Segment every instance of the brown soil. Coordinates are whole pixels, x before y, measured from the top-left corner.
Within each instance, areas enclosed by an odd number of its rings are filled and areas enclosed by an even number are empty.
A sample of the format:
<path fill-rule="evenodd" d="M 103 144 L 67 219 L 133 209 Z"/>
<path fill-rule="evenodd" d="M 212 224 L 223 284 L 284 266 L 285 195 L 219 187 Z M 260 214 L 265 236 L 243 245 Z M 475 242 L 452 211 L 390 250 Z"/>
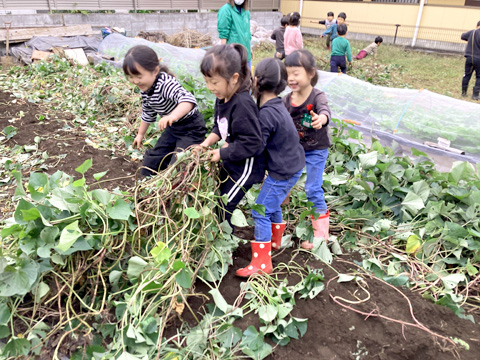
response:
<path fill-rule="evenodd" d="M 25 178 L 30 173 L 36 171 L 43 171 L 52 175 L 57 169 L 77 178 L 82 176 L 74 170 L 88 159 L 92 159 L 92 167 L 84 174 L 88 184 L 93 184 L 95 180 L 92 175 L 108 170 L 107 174 L 102 178 L 100 186 L 111 190 L 117 187 L 125 189 L 134 185 L 134 176 L 139 165 L 126 157 L 113 154 L 109 151 L 94 148 L 86 143 L 86 135 L 72 123 L 73 115 L 66 113 L 55 113 L 36 104 L 20 99 L 13 103 L 14 98 L 11 94 L 0 91 L 0 131 L 10 125 L 17 128 L 17 134 L 5 143 L 12 149 L 15 145 L 34 145 L 36 136 L 41 138 L 38 148 L 39 153 L 47 152 L 48 156 L 40 169 L 40 164 L 22 167 L 22 172 Z M 1 189 L 13 194 L 16 184 L 11 184 Z M 40 117 L 49 113 L 48 119 L 40 121 Z M 0 201 L 6 201 L 5 197 Z"/>
<path fill-rule="evenodd" d="M 273 254 L 272 260 L 274 267 L 280 263 L 288 263 L 295 252 L 295 262 L 323 270 L 325 277 L 325 290 L 312 300 L 297 299 L 292 315 L 298 318 L 308 318 L 308 329 L 305 335 L 299 340 L 292 339 L 288 345 L 276 347 L 273 354 L 265 359 L 270 360 L 282 360 L 301 359 L 318 360 L 345 359 L 414 360 L 448 360 L 453 359 L 478 360 L 480 352 L 480 325 L 459 318 L 448 308 L 434 304 L 407 289 L 395 288 L 378 279 L 367 275 L 363 276 L 370 299 L 357 305 L 344 304 L 354 309 L 372 315 L 361 315 L 334 302 L 333 297 L 339 297 L 354 301 L 358 300 L 352 294 L 363 300 L 367 294 L 354 282 L 336 282 L 337 272 L 345 274 L 360 270 L 355 263 L 361 260 L 361 256 L 357 253 L 340 256 L 335 259 L 331 268 L 308 254 L 301 254 L 287 248 L 282 252 Z M 245 280 L 234 276 L 235 269 L 248 265 L 251 257 L 250 245 L 241 245 L 234 254 L 234 263 L 220 285 L 220 291 L 229 304 L 234 304 L 240 292 L 240 283 Z M 250 325 L 261 326 L 257 315 L 251 313 L 233 324 L 244 330 Z M 440 337 L 460 338 L 469 344 L 470 350 L 468 351 L 459 346 L 455 347 Z M 248 240 L 253 234 L 253 229 L 239 229 L 235 234 Z M 205 311 L 201 300 L 195 298 L 191 300 L 194 310 L 201 313 Z M 181 325 L 181 321 L 177 319 L 167 331 L 167 337 L 175 335 L 175 328 Z M 208 295 L 209 288 L 199 281 L 196 285 L 196 291 Z M 193 317 L 185 311 L 182 319 L 195 326 Z M 296 283 L 299 278 L 295 275 L 287 276 L 290 285 Z M 428 331 L 407 324 L 422 324 Z M 378 314 L 391 318 L 393 321 L 377 318 Z"/>
<path fill-rule="evenodd" d="M 349 306 L 370 316 L 361 315 L 334 302 L 332 297 L 337 296 L 354 301 L 353 292 L 362 299 L 366 295 L 354 282 L 338 283 L 335 279 L 336 273 L 326 265 L 305 254 L 297 254 L 295 261 L 324 271 L 326 289 L 313 300 L 297 300 L 293 316 L 308 319 L 308 332 L 299 340 L 293 340 L 286 346 L 278 346 L 268 360 L 311 359 L 378 359 L 382 360 L 411 359 L 427 359 L 443 360 L 459 358 L 465 360 L 477 360 L 480 353 L 480 326 L 457 317 L 447 308 L 435 305 L 407 290 L 395 289 L 377 279 L 364 275 L 370 299 L 357 305 Z M 42 137 L 39 147 L 40 151 L 46 151 L 50 157 L 46 161 L 48 174 L 60 170 L 79 177 L 74 170 L 87 159 L 93 159 L 93 166 L 86 174 L 87 182 L 94 182 L 92 174 L 109 169 L 105 179 L 113 180 L 102 185 L 107 188 L 112 189 L 118 186 L 126 188 L 133 185 L 134 179 L 130 175 L 135 173 L 138 164 L 120 156 L 112 159 L 112 152 L 92 148 L 85 143 L 86 136 L 74 127 L 68 114 L 51 115 L 49 120 L 38 121 L 36 115 L 46 114 L 38 105 L 21 100 L 12 105 L 10 94 L 0 92 L 0 130 L 9 125 L 15 126 L 19 132 L 7 143 L 11 148 L 16 144 L 23 145 L 28 144 L 33 145 L 35 136 Z M 247 265 L 250 258 L 250 249 L 248 245 L 241 245 L 234 255 L 234 264 L 222 282 L 220 289 L 229 304 L 233 304 L 238 296 L 242 280 L 234 276 L 235 269 Z M 342 274 L 357 270 L 354 261 L 360 260 L 358 253 L 338 257 L 331 266 Z M 250 325 L 259 326 L 258 315 L 250 314 L 234 324 L 244 330 Z M 460 338 L 469 344 L 470 351 L 454 347 L 432 332 L 444 337 Z M 288 249 L 273 256 L 273 265 L 288 261 L 292 258 L 292 250 Z M 191 301 L 191 307 L 201 314 L 204 310 L 204 303 L 195 296 Z M 182 324 L 178 318 L 167 330 L 166 337 L 175 335 L 175 328 Z M 252 238 L 252 229 L 239 229 L 237 235 L 246 239 Z M 418 321 L 426 327 L 429 332 L 400 322 L 415 324 L 412 312 Z M 71 342 L 71 347 L 66 343 L 62 348 L 62 353 L 69 353 L 80 344 Z M 22 169 L 26 178 L 30 172 L 42 170 L 37 165 Z M 209 288 L 199 282 L 196 286 L 196 291 L 208 294 Z M 193 316 L 186 311 L 182 319 L 194 325 Z M 1 190 L 13 193 L 15 185 L 1 187 Z M 375 317 L 378 313 L 397 321 L 389 321 Z M 17 119 L 13 124 L 7 121 L 13 118 Z M 66 124 L 71 125 L 67 130 L 63 130 Z M 24 114 L 23 118 L 18 116 L 21 110 Z M 55 156 L 66 154 L 64 159 Z"/>

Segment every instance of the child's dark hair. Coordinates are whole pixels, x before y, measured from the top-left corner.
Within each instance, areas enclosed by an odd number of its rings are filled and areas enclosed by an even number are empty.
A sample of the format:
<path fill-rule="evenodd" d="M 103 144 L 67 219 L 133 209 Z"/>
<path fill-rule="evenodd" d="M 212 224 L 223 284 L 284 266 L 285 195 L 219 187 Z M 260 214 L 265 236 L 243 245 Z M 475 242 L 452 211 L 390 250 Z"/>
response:
<path fill-rule="evenodd" d="M 276 95 L 280 94 L 285 89 L 287 82 L 287 73 L 285 65 L 281 60 L 274 58 L 267 58 L 260 61 L 255 68 L 256 85 L 253 91 L 257 98 L 257 104 L 260 105 L 260 98 L 263 92 L 267 91 L 275 94 Z"/>
<path fill-rule="evenodd" d="M 334 17 L 334 13 L 330 11 L 330 12 L 327 13 L 327 17 L 330 16 Z"/>
<path fill-rule="evenodd" d="M 381 43 L 383 42 L 383 38 L 380 36 L 378 36 L 376 37 L 374 42 L 377 44 Z"/>
<path fill-rule="evenodd" d="M 282 17 L 281 20 L 281 26 L 284 26 L 289 24 L 289 17 L 290 16 L 286 15 Z"/>
<path fill-rule="evenodd" d="M 315 73 L 314 77 L 311 80 L 311 86 L 315 86 L 318 81 L 318 75 L 316 67 L 316 62 L 314 57 L 312 53 L 305 49 L 297 50 L 293 52 L 285 58 L 285 63 L 286 67 L 303 67 L 307 73 Z"/>
<path fill-rule="evenodd" d="M 344 24 L 339 24 L 337 27 L 337 32 L 339 36 L 342 36 L 346 34 L 348 29 L 346 25 Z"/>
<path fill-rule="evenodd" d="M 138 65 L 146 70 L 151 72 L 155 71 L 159 67 L 159 72 L 164 72 L 168 74 L 173 76 L 169 71 L 168 67 L 164 65 L 160 64 L 158 56 L 154 50 L 147 46 L 143 45 L 138 45 L 129 49 L 125 56 L 123 63 L 123 70 L 126 75 L 139 75 L 140 73 L 137 67 Z"/>
<path fill-rule="evenodd" d="M 201 63 L 200 68 L 203 75 L 207 77 L 211 77 L 218 75 L 228 81 L 229 81 L 235 73 L 239 73 L 239 87 L 237 91 L 242 91 L 250 89 L 251 79 L 251 75 L 247 60 L 248 56 L 246 48 L 240 44 L 228 44 L 226 45 L 218 45 L 211 48 L 207 51 Z"/>
<path fill-rule="evenodd" d="M 347 17 L 345 13 L 346 12 L 340 12 L 337 17 L 337 18 L 339 17 L 344 19 L 345 20 L 346 20 L 346 16 Z"/>
<path fill-rule="evenodd" d="M 289 25 L 294 26 L 298 26 L 300 23 L 300 19 L 301 17 L 299 13 L 298 12 L 294 12 L 290 14 L 289 21 Z"/>

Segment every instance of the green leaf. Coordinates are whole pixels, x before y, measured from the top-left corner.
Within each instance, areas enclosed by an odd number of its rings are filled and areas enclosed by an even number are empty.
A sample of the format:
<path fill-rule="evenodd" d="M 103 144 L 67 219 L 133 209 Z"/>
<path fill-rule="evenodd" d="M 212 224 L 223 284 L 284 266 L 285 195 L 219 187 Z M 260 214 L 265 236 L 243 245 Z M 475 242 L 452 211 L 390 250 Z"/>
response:
<path fill-rule="evenodd" d="M 101 189 L 96 189 L 92 191 L 92 195 L 94 199 L 95 199 L 99 202 L 104 205 L 107 205 L 111 200 L 113 196 L 107 190 Z"/>
<path fill-rule="evenodd" d="M 141 258 L 137 256 L 134 256 L 128 260 L 128 262 L 127 275 L 129 279 L 137 279 L 142 272 L 144 271 L 148 264 L 148 263 Z"/>
<path fill-rule="evenodd" d="M 192 285 L 191 273 L 190 273 L 188 269 L 184 268 L 183 268 L 176 274 L 175 279 L 178 284 L 183 288 L 185 289 L 189 289 Z"/>
<path fill-rule="evenodd" d="M 263 216 L 265 216 L 265 206 L 263 205 L 257 204 L 253 204 L 251 208 L 259 214 Z"/>
<path fill-rule="evenodd" d="M 12 337 L 9 341 L 5 346 L 2 353 L 3 355 L 12 356 L 21 356 L 21 355 L 25 356 L 28 354 L 30 347 L 30 343 L 27 339 L 23 338 Z"/>
<path fill-rule="evenodd" d="M 240 341 L 242 337 L 242 333 L 241 329 L 230 324 L 224 324 L 218 329 L 218 333 L 217 338 L 220 342 L 221 346 L 224 348 L 232 348 Z"/>
<path fill-rule="evenodd" d="M 407 254 L 413 254 L 417 252 L 421 245 L 421 238 L 419 237 L 415 234 L 411 235 L 410 235 L 407 240 L 406 249 Z"/>
<path fill-rule="evenodd" d="M 8 125 L 10 126 L 5 127 L 2 132 L 5 134 L 7 139 L 9 139 L 16 135 L 17 133 L 17 128 L 13 127 L 15 126 Z"/>
<path fill-rule="evenodd" d="M 11 335 L 9 327 L 4 325 L 0 325 L 0 339 L 3 339 Z"/>
<path fill-rule="evenodd" d="M 461 162 L 457 161 L 453 163 L 452 168 L 448 174 L 448 179 L 450 183 L 458 184 L 462 180 L 467 180 L 474 179 L 478 178 L 475 172 L 475 169 L 473 165 L 467 162 Z"/>
<path fill-rule="evenodd" d="M 39 265 L 34 261 L 23 255 L 17 259 L 15 266 L 9 265 L 4 268 L 0 278 L 0 296 L 4 297 L 8 297 L 16 295 L 24 295 L 30 291 L 38 277 L 39 271 Z"/>
<path fill-rule="evenodd" d="M 264 338 L 263 334 L 258 332 L 255 327 L 251 325 L 244 331 L 242 339 L 241 348 L 242 352 L 248 356 L 255 360 L 262 360 L 273 352 L 272 346 L 264 342 Z"/>
<path fill-rule="evenodd" d="M 120 220 L 128 220 L 129 218 L 132 214 L 130 207 L 131 206 L 122 199 L 117 199 L 117 200 L 113 206 L 109 205 L 106 210 L 108 215 L 113 219 Z"/>
<path fill-rule="evenodd" d="M 420 209 L 424 208 L 424 204 L 422 198 L 413 192 L 411 191 L 409 192 L 408 192 L 402 203 L 401 203 L 403 207 L 407 209 L 412 215 L 416 215 Z"/>
<path fill-rule="evenodd" d="M 75 171 L 76 171 L 83 175 L 92 167 L 92 159 L 86 159 L 83 164 L 76 168 Z"/>
<path fill-rule="evenodd" d="M 82 234 L 82 232 L 79 227 L 78 224 L 78 220 L 68 225 L 63 229 L 61 234 L 59 243 L 56 247 L 56 249 L 61 250 L 59 251 L 65 252 L 69 249 Z"/>
<path fill-rule="evenodd" d="M 150 252 L 155 259 L 155 260 L 158 264 L 162 264 L 165 261 L 169 261 L 169 260 L 171 256 L 171 250 L 167 247 L 165 243 L 158 241 L 157 246 L 153 248 Z"/>
<path fill-rule="evenodd" d="M 269 323 L 273 321 L 277 316 L 278 315 L 278 311 L 276 307 L 270 304 L 266 304 L 268 305 L 263 305 L 258 308 L 259 318 L 265 323 Z"/>
<path fill-rule="evenodd" d="M 23 199 L 20 199 L 19 203 L 17 205 L 16 209 L 14 213 L 14 218 L 17 224 L 27 224 L 28 221 L 24 220 L 23 215 L 23 211 L 31 209 L 35 207 L 34 205 L 28 202 Z"/>
<path fill-rule="evenodd" d="M 28 186 L 28 189 L 31 195 L 33 200 L 39 201 L 45 197 L 49 190 L 48 181 L 48 176 L 43 173 L 37 173 L 35 172 L 30 175 Z"/>
<path fill-rule="evenodd" d="M 30 221 L 35 220 L 40 217 L 42 216 L 37 208 L 31 208 L 27 210 L 21 210 L 23 218 L 26 221 Z"/>
<path fill-rule="evenodd" d="M 430 194 L 430 187 L 426 181 L 422 180 L 417 182 L 413 183 L 412 189 L 414 193 L 420 197 L 424 203 L 426 203 Z"/>
<path fill-rule="evenodd" d="M 131 354 L 125 351 L 116 359 L 119 360 L 146 360 L 148 359 L 147 356 L 144 356 L 142 357 Z"/>
<path fill-rule="evenodd" d="M 189 218 L 193 219 L 197 219 L 200 218 L 200 214 L 194 209 L 196 208 L 190 207 L 184 210 L 185 215 Z"/>
<path fill-rule="evenodd" d="M 228 310 L 229 305 L 228 304 L 218 289 L 219 288 L 216 288 L 212 289 L 208 292 L 211 294 L 215 304 L 223 313 L 226 313 Z"/>
<path fill-rule="evenodd" d="M 79 179 L 75 181 L 74 181 L 72 185 L 75 187 L 82 187 L 84 186 L 86 182 L 85 178 L 80 178 L 82 179 Z"/>
<path fill-rule="evenodd" d="M 231 221 L 231 222 L 234 226 L 243 227 L 248 226 L 248 224 L 244 214 L 243 213 L 240 209 L 235 209 L 232 214 Z"/>
<path fill-rule="evenodd" d="M 175 260 L 172 266 L 172 268 L 175 272 L 186 267 L 186 266 L 184 262 L 180 260 L 176 260 L 176 262 Z"/>
<path fill-rule="evenodd" d="M 357 276 L 345 274 L 339 274 L 337 282 L 349 282 L 355 279 L 356 277 Z"/>
<path fill-rule="evenodd" d="M 314 248 L 312 249 L 312 253 L 316 255 L 319 259 L 328 264 L 331 264 L 333 260 L 333 257 L 327 245 L 325 240 L 316 238 L 314 238 Z"/>
<path fill-rule="evenodd" d="M 11 313 L 9 307 L 4 303 L 0 303 L 0 325 L 4 325 L 7 324 L 11 316 Z"/>
<path fill-rule="evenodd" d="M 37 304 L 41 302 L 43 297 L 47 294 L 50 290 L 49 286 L 45 283 L 43 282 L 39 282 L 37 286 L 35 287 L 33 291 L 35 299 L 35 303 L 37 303 Z"/>
<path fill-rule="evenodd" d="M 12 174 L 16 180 L 17 186 L 14 195 L 16 197 L 24 196 L 26 195 L 25 191 L 23 187 L 22 180 L 22 174 L 21 172 L 16 170 L 12 170 Z"/>
<path fill-rule="evenodd" d="M 444 285 L 447 290 L 451 290 L 458 286 L 459 283 L 462 282 L 466 281 L 465 275 L 463 274 L 458 273 L 456 274 L 451 274 L 446 276 L 442 278 L 441 279 Z"/>
<path fill-rule="evenodd" d="M 476 267 L 472 265 L 470 259 L 468 259 L 467 262 L 466 269 L 468 273 L 471 277 L 475 277 L 479 271 Z"/>
<path fill-rule="evenodd" d="M 368 169 L 374 167 L 377 163 L 378 159 L 378 155 L 377 151 L 371 151 L 373 152 L 358 155 L 358 156 L 362 169 Z"/>
<path fill-rule="evenodd" d="M 100 179 L 107 174 L 108 170 L 103 172 L 93 174 L 94 179 L 98 181 Z"/>

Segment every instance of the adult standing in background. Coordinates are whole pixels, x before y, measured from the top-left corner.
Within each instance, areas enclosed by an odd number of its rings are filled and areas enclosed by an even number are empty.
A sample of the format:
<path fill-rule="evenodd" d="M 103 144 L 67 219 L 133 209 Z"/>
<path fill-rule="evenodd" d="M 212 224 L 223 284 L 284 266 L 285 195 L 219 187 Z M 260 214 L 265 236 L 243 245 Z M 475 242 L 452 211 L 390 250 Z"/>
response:
<path fill-rule="evenodd" d="M 480 100 L 480 95 L 479 97 L 480 89 L 480 21 L 479 21 L 475 30 L 473 30 L 466 32 L 461 35 L 461 39 L 468 42 L 465 51 L 465 56 L 466 60 L 465 65 L 465 72 L 464 76 L 462 80 L 462 96 L 465 97 L 467 96 L 468 85 L 474 71 L 475 71 L 476 75 L 476 79 L 475 84 L 473 88 L 472 100 Z"/>
<path fill-rule="evenodd" d="M 252 57 L 251 52 L 251 46 L 250 13 L 248 9 L 248 4 L 249 0 L 228 0 L 226 4 L 219 9 L 217 21 L 217 28 L 219 35 L 222 44 L 238 43 L 244 46 L 247 50 L 249 67 L 251 70 L 251 61 Z"/>

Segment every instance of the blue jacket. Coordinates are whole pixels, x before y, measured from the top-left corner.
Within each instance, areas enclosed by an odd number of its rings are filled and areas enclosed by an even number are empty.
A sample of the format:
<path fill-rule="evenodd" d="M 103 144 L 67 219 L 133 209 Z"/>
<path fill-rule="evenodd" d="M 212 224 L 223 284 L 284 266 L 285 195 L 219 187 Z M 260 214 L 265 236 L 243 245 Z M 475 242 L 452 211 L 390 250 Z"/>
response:
<path fill-rule="evenodd" d="M 335 39 L 338 36 L 337 31 L 337 23 L 333 24 L 321 35 L 326 35 L 331 34 L 331 40 Z"/>

